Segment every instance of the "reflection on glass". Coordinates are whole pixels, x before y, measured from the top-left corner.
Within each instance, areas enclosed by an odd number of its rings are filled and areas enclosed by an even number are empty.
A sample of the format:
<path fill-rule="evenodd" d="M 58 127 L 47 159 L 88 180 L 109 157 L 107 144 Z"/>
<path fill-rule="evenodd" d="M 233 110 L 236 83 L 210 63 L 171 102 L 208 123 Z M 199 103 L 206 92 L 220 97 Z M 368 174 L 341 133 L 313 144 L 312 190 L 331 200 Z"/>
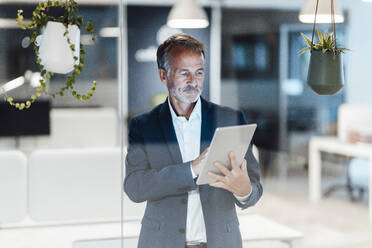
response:
<path fill-rule="evenodd" d="M 257 70 L 262 71 L 266 70 L 268 66 L 267 55 L 267 48 L 266 44 L 262 42 L 258 42 L 255 47 L 255 68 L 256 66 Z"/>
<path fill-rule="evenodd" d="M 98 81 L 97 93 L 87 102 L 78 101 L 71 96 L 38 99 L 28 110 L 20 111 L 9 106 L 0 94 L 0 247 L 31 247 L 46 248 L 66 245 L 72 248 L 75 241 L 92 239 L 120 238 L 120 196 L 122 195 L 120 174 L 121 170 L 121 150 L 119 146 L 118 97 L 118 37 L 104 31 L 102 37 L 99 32 L 105 27 L 118 27 L 118 9 L 116 5 L 105 5 L 104 0 L 98 5 L 80 5 L 80 13 L 86 21 L 91 21 L 95 24 L 97 39 L 94 45 L 87 45 L 86 32 L 82 33 L 81 40 L 86 50 L 85 65 L 81 74 L 77 79 L 76 85 L 79 91 L 87 91 L 93 79 Z M 17 9 L 23 9 L 25 18 L 31 18 L 35 5 L 35 1 L 22 1 L 0 1 L 0 85 L 10 82 L 7 93 L 17 101 L 34 94 L 34 87 L 39 87 L 40 71 L 35 62 L 33 47 L 30 43 L 31 32 L 22 30 L 16 26 Z M 65 81 L 66 75 L 57 75 L 50 83 L 52 92 Z M 28 227 L 26 233 L 23 227 Z"/>

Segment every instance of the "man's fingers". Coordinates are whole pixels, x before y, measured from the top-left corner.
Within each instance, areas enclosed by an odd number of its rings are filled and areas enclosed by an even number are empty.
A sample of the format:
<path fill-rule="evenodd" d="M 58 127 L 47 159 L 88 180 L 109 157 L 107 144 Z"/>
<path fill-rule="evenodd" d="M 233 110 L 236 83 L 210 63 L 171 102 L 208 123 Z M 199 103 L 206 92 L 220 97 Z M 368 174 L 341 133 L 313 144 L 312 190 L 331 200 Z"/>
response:
<path fill-rule="evenodd" d="M 236 160 L 235 154 L 232 152 L 230 152 L 229 155 L 230 160 L 232 167 L 233 170 L 238 170 L 239 168 L 239 166 Z"/>
<path fill-rule="evenodd" d="M 209 149 L 209 147 L 205 149 L 194 161 L 198 164 L 204 159 Z"/>
<path fill-rule="evenodd" d="M 205 158 L 207 153 L 209 149 L 209 147 L 207 148 L 201 153 L 197 159 L 198 160 L 200 161 L 204 159 Z"/>
<path fill-rule="evenodd" d="M 209 149 L 209 147 L 207 148 L 201 153 L 199 157 L 205 157 Z"/>
<path fill-rule="evenodd" d="M 212 172 L 208 172 L 208 176 L 209 176 L 214 179 L 220 182 L 225 182 L 225 177 L 223 176 L 218 175 Z"/>
<path fill-rule="evenodd" d="M 214 183 L 210 183 L 209 185 L 213 187 L 220 188 L 226 187 L 225 186 L 225 184 L 221 182 L 216 182 Z"/>
<path fill-rule="evenodd" d="M 229 191 L 229 187 L 225 184 L 222 182 L 217 182 L 209 184 L 210 186 L 218 188 L 221 188 Z"/>
<path fill-rule="evenodd" d="M 209 151 L 209 147 L 208 147 L 202 152 L 202 156 L 204 153 L 204 155 Z"/>
<path fill-rule="evenodd" d="M 242 164 L 241 168 L 242 166 L 242 171 L 246 173 L 247 173 L 247 162 L 244 158 Z"/>
<path fill-rule="evenodd" d="M 215 161 L 213 165 L 219 169 L 223 174 L 227 176 L 231 175 L 231 173 L 223 164 L 218 161 Z"/>
<path fill-rule="evenodd" d="M 208 185 L 215 187 L 220 187 L 225 184 L 222 182 L 213 182 L 215 183 L 211 183 Z"/>

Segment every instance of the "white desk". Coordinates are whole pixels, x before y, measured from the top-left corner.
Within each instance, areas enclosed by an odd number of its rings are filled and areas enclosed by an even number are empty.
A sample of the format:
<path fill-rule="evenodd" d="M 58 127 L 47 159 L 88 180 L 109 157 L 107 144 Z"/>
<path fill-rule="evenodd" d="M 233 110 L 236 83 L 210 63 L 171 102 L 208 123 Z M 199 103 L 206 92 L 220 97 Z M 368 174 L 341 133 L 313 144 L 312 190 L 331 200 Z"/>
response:
<path fill-rule="evenodd" d="M 344 142 L 336 137 L 329 137 L 312 137 L 310 141 L 309 152 L 309 197 L 312 202 L 317 202 L 321 199 L 322 195 L 321 188 L 321 169 L 322 165 L 321 160 L 321 152 L 326 152 L 345 156 L 354 157 L 358 157 L 367 158 L 372 164 L 372 144 L 367 144 L 359 143 L 355 144 Z M 369 219 L 372 223 L 372 179 L 372 169 L 370 169 L 369 194 Z"/>

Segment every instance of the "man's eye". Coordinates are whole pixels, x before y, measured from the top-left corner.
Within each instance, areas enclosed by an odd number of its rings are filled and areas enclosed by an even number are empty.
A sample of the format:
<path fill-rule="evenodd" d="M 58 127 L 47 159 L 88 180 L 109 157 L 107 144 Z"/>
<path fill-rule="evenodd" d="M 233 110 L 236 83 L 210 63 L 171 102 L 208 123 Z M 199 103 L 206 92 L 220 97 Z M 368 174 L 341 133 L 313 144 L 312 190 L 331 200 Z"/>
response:
<path fill-rule="evenodd" d="M 205 73 L 202 71 L 198 71 L 197 74 L 199 76 L 201 76 Z"/>

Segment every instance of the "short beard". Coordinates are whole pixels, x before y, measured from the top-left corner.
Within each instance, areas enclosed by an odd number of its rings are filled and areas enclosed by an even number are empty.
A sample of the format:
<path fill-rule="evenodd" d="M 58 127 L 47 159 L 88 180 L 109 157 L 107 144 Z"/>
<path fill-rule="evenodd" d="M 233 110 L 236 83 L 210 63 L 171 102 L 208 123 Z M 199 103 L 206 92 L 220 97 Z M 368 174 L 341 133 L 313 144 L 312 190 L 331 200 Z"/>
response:
<path fill-rule="evenodd" d="M 175 98 L 179 101 L 188 104 L 195 103 L 198 99 L 200 96 L 202 92 L 202 88 L 201 88 L 197 86 L 194 87 L 194 86 L 189 85 L 183 88 L 178 91 L 173 87 L 170 88 L 170 91 Z M 187 90 L 194 90 L 198 92 L 197 96 L 193 99 L 191 100 L 187 98 L 184 94 L 185 91 L 189 91 Z"/>

